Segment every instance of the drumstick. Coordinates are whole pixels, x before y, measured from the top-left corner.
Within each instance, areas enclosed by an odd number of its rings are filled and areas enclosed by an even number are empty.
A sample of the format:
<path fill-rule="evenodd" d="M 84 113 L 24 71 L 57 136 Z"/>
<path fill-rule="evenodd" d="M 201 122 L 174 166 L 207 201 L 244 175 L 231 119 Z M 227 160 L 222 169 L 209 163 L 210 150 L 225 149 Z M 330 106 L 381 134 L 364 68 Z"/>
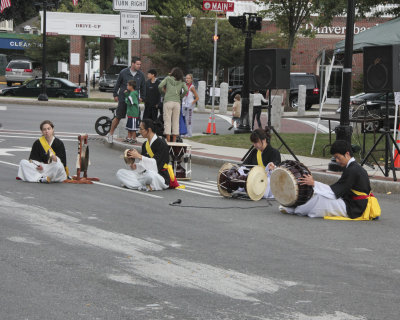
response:
<path fill-rule="evenodd" d="M 245 161 L 251 152 L 254 148 L 254 146 L 252 145 L 247 152 L 243 157 L 241 160 L 243 162 Z"/>

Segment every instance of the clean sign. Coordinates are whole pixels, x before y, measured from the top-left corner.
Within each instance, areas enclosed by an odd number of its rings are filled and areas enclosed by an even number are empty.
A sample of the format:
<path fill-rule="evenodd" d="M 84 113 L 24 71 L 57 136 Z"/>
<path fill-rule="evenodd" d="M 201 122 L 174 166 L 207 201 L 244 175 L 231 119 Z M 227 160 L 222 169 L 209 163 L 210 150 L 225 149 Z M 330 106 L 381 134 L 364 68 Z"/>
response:
<path fill-rule="evenodd" d="M 113 0 L 113 10 L 118 11 L 142 11 L 146 12 L 148 9 L 148 4 L 147 0 Z"/>
<path fill-rule="evenodd" d="M 203 3 L 203 10 L 213 11 L 222 12 L 233 12 L 234 10 L 234 2 L 228 2 L 216 1 L 212 1 L 204 0 Z"/>
<path fill-rule="evenodd" d="M 140 28 L 141 24 L 141 16 L 140 12 L 122 12 L 121 10 L 120 15 L 120 38 L 123 39 L 140 40 L 140 36 L 141 32 Z"/>

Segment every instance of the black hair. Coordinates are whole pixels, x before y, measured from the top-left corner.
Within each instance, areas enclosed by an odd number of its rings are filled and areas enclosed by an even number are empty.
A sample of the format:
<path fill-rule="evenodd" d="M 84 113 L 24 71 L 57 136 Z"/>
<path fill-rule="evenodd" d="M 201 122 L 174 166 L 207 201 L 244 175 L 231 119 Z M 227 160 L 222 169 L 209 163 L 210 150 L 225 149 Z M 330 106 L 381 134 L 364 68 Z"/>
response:
<path fill-rule="evenodd" d="M 147 130 L 150 129 L 152 130 L 152 132 L 156 132 L 155 131 L 154 121 L 151 119 L 145 118 L 147 119 L 143 119 L 142 118 L 141 123 L 143 123 L 144 130 L 145 129 Z"/>
<path fill-rule="evenodd" d="M 183 79 L 183 71 L 178 67 L 174 67 L 171 71 L 170 75 L 175 78 L 175 79 L 179 81 L 179 80 L 182 81 Z"/>
<path fill-rule="evenodd" d="M 136 56 L 133 56 L 131 60 L 131 63 L 136 63 L 137 61 L 141 61 L 141 58 Z"/>
<path fill-rule="evenodd" d="M 136 81 L 134 80 L 129 80 L 127 84 L 132 87 L 133 87 L 134 90 L 136 90 Z"/>
<path fill-rule="evenodd" d="M 157 71 L 155 69 L 152 69 L 148 70 L 148 73 L 153 74 L 155 76 L 157 76 Z"/>
<path fill-rule="evenodd" d="M 54 124 L 49 120 L 44 120 L 40 125 L 40 130 L 42 130 L 42 129 L 45 124 L 49 124 L 52 128 L 54 128 Z"/>
<path fill-rule="evenodd" d="M 350 142 L 343 140 L 337 140 L 331 145 L 330 152 L 333 155 L 337 153 L 343 155 L 347 154 L 345 153 L 348 152 L 349 152 L 350 156 L 353 156 L 352 146 L 351 146 Z"/>
<path fill-rule="evenodd" d="M 269 127 L 265 127 L 265 129 L 263 129 L 259 128 L 253 131 L 250 136 L 250 141 L 253 143 L 257 143 L 258 141 L 265 140 L 269 141 L 271 136 Z"/>

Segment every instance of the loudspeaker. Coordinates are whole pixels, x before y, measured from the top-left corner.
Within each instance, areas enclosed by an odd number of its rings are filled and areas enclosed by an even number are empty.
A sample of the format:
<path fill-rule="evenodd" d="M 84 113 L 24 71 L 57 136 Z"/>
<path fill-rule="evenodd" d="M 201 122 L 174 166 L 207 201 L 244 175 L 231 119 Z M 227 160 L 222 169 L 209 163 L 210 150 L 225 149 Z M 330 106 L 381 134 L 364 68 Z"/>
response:
<path fill-rule="evenodd" d="M 363 66 L 364 78 L 364 92 L 396 92 L 400 91 L 400 45 L 388 45 L 386 46 L 378 46 L 364 47 L 364 62 Z"/>
<path fill-rule="evenodd" d="M 290 49 L 251 49 L 249 52 L 249 89 L 252 90 L 279 89 L 290 89 Z"/>

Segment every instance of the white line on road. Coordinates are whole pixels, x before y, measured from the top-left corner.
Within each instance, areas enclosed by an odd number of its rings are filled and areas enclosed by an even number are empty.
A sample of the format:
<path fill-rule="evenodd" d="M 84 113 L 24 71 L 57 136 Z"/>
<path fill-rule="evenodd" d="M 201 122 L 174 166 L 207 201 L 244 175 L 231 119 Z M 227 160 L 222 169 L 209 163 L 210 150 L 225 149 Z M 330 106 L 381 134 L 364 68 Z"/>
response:
<path fill-rule="evenodd" d="M 7 106 L 0 106 L 0 110 L 3 111 L 7 110 Z"/>
<path fill-rule="evenodd" d="M 103 183 L 95 181 L 93 181 L 93 183 L 99 185 L 107 187 L 124 191 L 129 192 L 136 193 L 142 195 L 151 197 L 156 198 L 162 199 L 163 197 L 152 194 L 148 192 L 135 190 L 121 187 L 113 185 Z"/>
<path fill-rule="evenodd" d="M 38 139 L 39 135 L 33 136 L 26 136 L 28 135 L 20 136 L 6 135 L 0 134 L 0 137 L 11 138 L 20 138 L 24 139 L 29 138 Z M 78 140 L 76 139 L 66 139 L 64 138 L 61 140 L 66 141 L 74 141 L 74 142 Z M 58 137 L 62 137 L 64 136 L 56 135 Z"/>
<path fill-rule="evenodd" d="M 212 195 L 199 192 L 191 190 L 185 189 L 175 189 L 177 190 L 191 193 L 198 194 L 204 196 L 217 198 L 221 198 L 223 196 L 216 196 Z"/>
<path fill-rule="evenodd" d="M 231 117 L 224 115 L 216 114 L 216 116 L 226 121 L 230 124 L 231 124 L 232 117 Z"/>
<path fill-rule="evenodd" d="M 300 122 L 310 126 L 314 128 L 316 128 L 317 124 L 316 122 L 294 118 L 286 118 L 286 119 Z M 321 133 L 329 133 L 329 128 L 320 124 L 319 124 L 318 128 Z"/>
<path fill-rule="evenodd" d="M 197 183 L 185 181 L 183 184 L 186 185 L 197 188 L 201 188 L 201 190 L 202 190 L 206 189 L 210 191 L 208 192 L 217 191 L 217 186 L 212 186 L 200 183 Z"/>
<path fill-rule="evenodd" d="M 235 299 L 254 302 L 259 302 L 257 295 L 264 299 L 264 294 L 273 294 L 283 289 L 287 289 L 297 284 L 294 282 L 232 270 L 231 266 L 224 268 L 182 258 L 182 254 L 177 257 L 171 256 L 159 257 L 161 251 L 166 251 L 164 246 L 125 234 L 106 230 L 90 225 L 81 223 L 81 220 L 59 212 L 17 202 L 11 198 L 0 195 L 0 216 L 18 220 L 62 242 L 75 246 L 86 246 L 90 255 L 93 247 L 112 252 L 116 252 L 125 256 L 118 259 L 121 265 L 128 274 L 136 278 L 153 281 L 172 287 L 180 286 L 189 289 L 195 289 L 207 293 L 212 293 Z M 262 270 L 264 275 L 267 270 Z M 136 286 L 131 290 L 137 290 Z"/>
<path fill-rule="evenodd" d="M 2 129 L 0 132 L 7 133 L 5 132 L 10 132 L 16 134 L 20 133 L 21 134 L 40 134 L 40 131 L 38 130 L 34 131 L 28 130 L 22 130 L 6 129 Z M 67 132 L 57 131 L 57 134 L 62 134 L 75 136 L 74 135 L 90 134 L 91 133 L 83 133 Z M 92 135 L 97 135 L 96 133 L 92 133 Z"/>
<path fill-rule="evenodd" d="M 1 161 L 0 159 L 0 163 L 1 163 L 13 166 L 19 167 L 19 164 L 9 163 L 11 162 Z"/>

